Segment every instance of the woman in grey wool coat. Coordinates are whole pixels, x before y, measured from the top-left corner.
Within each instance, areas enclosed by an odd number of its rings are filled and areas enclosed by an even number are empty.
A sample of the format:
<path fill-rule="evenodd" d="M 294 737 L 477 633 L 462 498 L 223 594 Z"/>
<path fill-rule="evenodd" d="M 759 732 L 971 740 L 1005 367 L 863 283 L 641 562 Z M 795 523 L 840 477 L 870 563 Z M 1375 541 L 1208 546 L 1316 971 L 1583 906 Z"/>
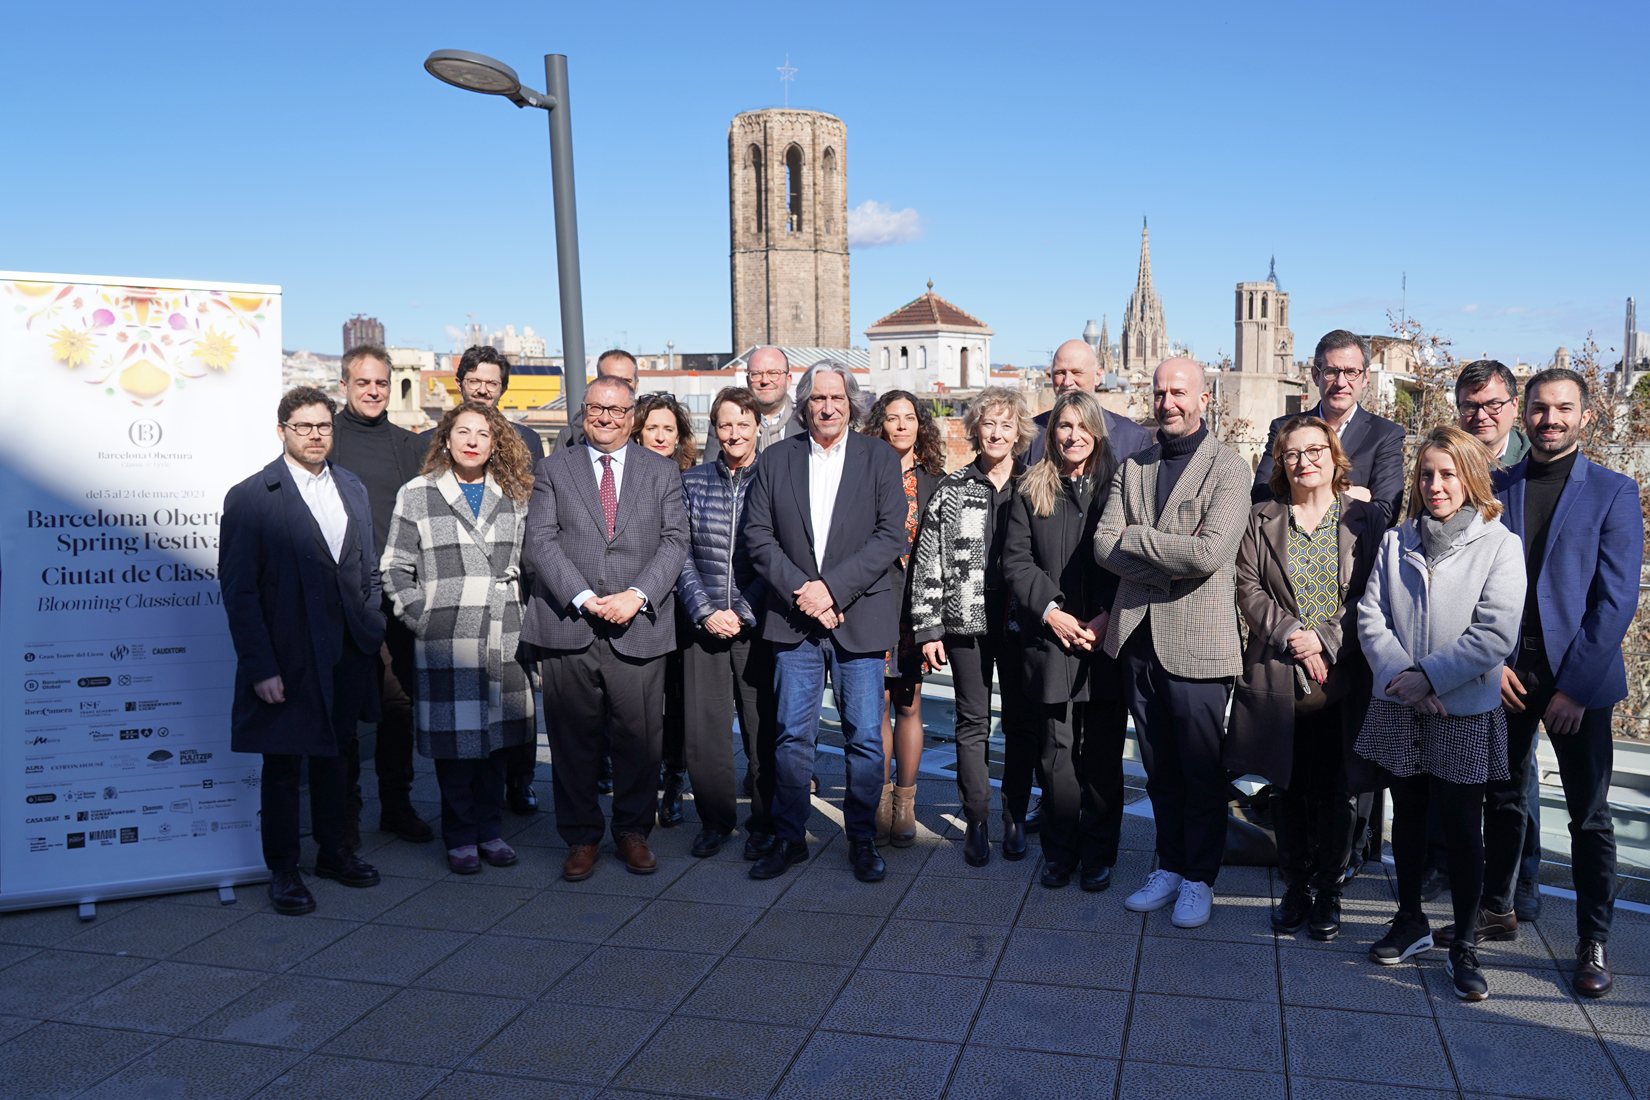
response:
<path fill-rule="evenodd" d="M 495 866 L 511 866 L 518 857 L 500 836 L 508 749 L 526 743 L 534 734 L 534 706 L 527 669 L 519 658 L 522 613 L 521 554 L 533 474 L 527 450 L 509 422 L 493 407 L 468 401 L 446 414 L 435 432 L 421 474 L 399 490 L 380 569 L 395 612 L 416 636 L 417 689 L 415 710 L 418 752 L 433 759 L 441 792 L 443 836 L 451 869 L 462 874 L 479 872 L 482 859 Z"/>

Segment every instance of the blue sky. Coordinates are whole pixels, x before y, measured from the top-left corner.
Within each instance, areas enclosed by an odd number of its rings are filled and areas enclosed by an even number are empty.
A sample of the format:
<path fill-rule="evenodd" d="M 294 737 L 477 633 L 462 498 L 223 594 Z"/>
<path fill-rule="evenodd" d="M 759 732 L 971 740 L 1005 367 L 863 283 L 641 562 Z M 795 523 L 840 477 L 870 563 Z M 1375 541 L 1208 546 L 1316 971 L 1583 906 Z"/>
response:
<path fill-rule="evenodd" d="M 359 310 L 380 317 L 392 342 L 445 348 L 470 313 L 486 325 L 531 325 L 559 344 L 544 115 L 438 84 L 420 66 L 432 48 L 467 48 L 501 57 L 541 88 L 544 52 L 569 55 L 588 347 L 728 351 L 727 123 L 737 111 L 779 104 L 784 56 L 798 69 L 790 101 L 845 118 L 849 201 L 917 212 L 917 239 L 852 252 L 853 335 L 934 283 L 936 291 L 995 327 L 994 360 L 1028 364 L 1102 314 L 1116 328 L 1135 276 L 1141 215 L 1150 216 L 1154 270 L 1171 334 L 1207 360 L 1232 349 L 1232 284 L 1263 276 L 1274 251 L 1301 355 L 1330 327 L 1383 332 L 1407 271 L 1409 312 L 1455 339 L 1457 352 L 1542 362 L 1594 329 L 1601 347 L 1620 346 L 1623 299 L 1650 296 L 1643 54 L 1650 4 L 803 4 L 13 4 L 0 87 L 7 169 L 0 176 L 0 269 L 278 283 L 285 288 L 285 345 L 337 353 L 342 319 Z"/>

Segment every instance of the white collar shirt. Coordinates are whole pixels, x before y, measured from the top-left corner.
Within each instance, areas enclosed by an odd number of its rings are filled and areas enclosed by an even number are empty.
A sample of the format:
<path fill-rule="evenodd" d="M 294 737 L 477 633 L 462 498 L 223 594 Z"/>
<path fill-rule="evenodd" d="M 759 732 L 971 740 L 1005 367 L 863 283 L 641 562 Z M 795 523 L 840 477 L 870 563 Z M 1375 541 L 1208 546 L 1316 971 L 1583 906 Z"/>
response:
<path fill-rule="evenodd" d="M 599 488 L 603 477 L 602 457 L 608 457 L 612 459 L 611 467 L 613 476 L 615 500 L 619 500 L 622 490 L 625 456 L 628 450 L 627 444 L 610 453 L 601 452 L 587 442 L 586 445 L 590 455 L 594 474 Z"/>
<path fill-rule="evenodd" d="M 1326 413 L 1321 399 L 1315 415 L 1331 424 L 1334 429 L 1338 438 L 1344 438 L 1344 432 L 1356 418 L 1361 410 L 1361 405 L 1355 404 L 1346 418 L 1339 426 L 1335 426 Z"/>
<path fill-rule="evenodd" d="M 829 532 L 844 469 L 848 438 L 847 431 L 830 449 L 822 448 L 810 433 L 808 467 L 810 517 L 814 534 L 815 566 L 821 568 L 826 555 Z"/>
<path fill-rule="evenodd" d="M 320 474 L 313 474 L 287 456 L 286 461 L 301 496 L 320 529 L 335 563 L 340 559 L 348 524 L 348 516 L 329 465 L 323 465 Z"/>

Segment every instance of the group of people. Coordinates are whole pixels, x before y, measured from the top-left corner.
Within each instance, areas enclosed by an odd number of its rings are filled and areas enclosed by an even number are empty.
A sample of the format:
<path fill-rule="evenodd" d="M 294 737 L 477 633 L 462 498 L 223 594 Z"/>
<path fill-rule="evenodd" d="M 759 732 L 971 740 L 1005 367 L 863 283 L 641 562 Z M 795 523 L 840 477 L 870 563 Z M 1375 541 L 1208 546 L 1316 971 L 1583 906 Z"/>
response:
<path fill-rule="evenodd" d="M 913 843 L 923 675 L 950 669 L 965 862 L 982 867 L 992 859 L 992 683 L 1001 697 L 1000 858 L 1022 860 L 1040 829 L 1043 887 L 1109 888 L 1125 806 L 1122 755 L 1132 716 L 1156 826 L 1156 868 L 1122 904 L 1137 913 L 1172 906 L 1175 927 L 1207 923 L 1226 842 L 1231 777 L 1255 774 L 1270 783 L 1283 895 L 1270 917 L 1278 933 L 1336 937 L 1342 888 L 1361 862 L 1376 791 L 1391 790 L 1398 911 L 1370 958 L 1397 964 L 1435 945 L 1422 903 L 1429 845 L 1445 849 L 1456 922 L 1438 933 L 1459 996 L 1487 997 L 1477 944 L 1516 936 L 1521 901 L 1535 892 L 1527 862 L 1537 727 L 1546 725 L 1570 809 L 1578 924 L 1576 991 L 1601 997 L 1613 983 L 1605 953 L 1614 896 L 1610 713 L 1627 692 L 1621 643 L 1636 607 L 1644 531 L 1636 483 L 1581 456 L 1577 443 L 1591 416 L 1586 378 L 1558 367 L 1518 382 L 1499 362 L 1469 363 L 1456 385 L 1460 423 L 1427 433 L 1405 478 L 1404 429 L 1359 404 L 1370 373 L 1367 341 L 1337 329 L 1314 352 L 1315 409 L 1273 421 L 1258 470 L 1208 431 L 1209 385 L 1199 363 L 1171 358 L 1152 377 L 1153 432 L 1101 406 L 1093 350 L 1068 340 L 1052 360 L 1053 409 L 1035 418 L 1020 390 L 988 387 L 963 412 L 974 460 L 948 473 L 928 403 L 897 389 L 870 400 L 847 365 L 826 359 L 794 374 L 779 348 L 750 355 L 748 384 L 715 395 L 702 461 L 686 409 L 670 394 L 639 394 L 634 359 L 609 351 L 551 455 L 496 409 L 510 365 L 491 348 L 470 348 L 457 370 L 463 401 L 422 439 L 387 422 L 388 353 L 359 347 L 344 358 L 344 410 L 312 388 L 288 392 L 277 413 L 283 455 L 228 494 L 220 575 L 238 656 L 233 748 L 264 754 L 263 841 L 278 912 L 314 910 L 298 867 L 298 780 L 308 767 L 318 875 L 365 887 L 378 873 L 359 858 L 358 720 L 376 720 L 381 827 L 413 842 L 433 836 L 409 803 L 412 747 L 435 761 L 448 863 L 459 874 L 516 861 L 500 830 L 504 809 L 534 813 L 535 691 L 541 692 L 566 880 L 590 878 L 606 831 L 627 871 L 652 873 L 651 828 L 681 822 L 681 793 L 691 788 L 700 824 L 692 854 L 714 856 L 740 828 L 736 720 L 745 759 L 744 853 L 754 879 L 776 878 L 806 859 L 823 691 L 832 690 L 847 763 L 842 813 L 851 873 L 865 883 L 885 877 L 879 846 Z"/>

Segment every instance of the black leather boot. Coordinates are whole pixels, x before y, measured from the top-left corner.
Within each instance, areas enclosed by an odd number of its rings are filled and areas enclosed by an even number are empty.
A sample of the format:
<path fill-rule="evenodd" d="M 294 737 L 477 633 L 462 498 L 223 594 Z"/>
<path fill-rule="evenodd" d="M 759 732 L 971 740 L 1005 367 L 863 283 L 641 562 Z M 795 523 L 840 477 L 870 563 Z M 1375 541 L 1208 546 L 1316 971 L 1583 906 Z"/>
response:
<path fill-rule="evenodd" d="M 988 829 L 986 823 L 970 821 L 966 826 L 963 850 L 965 861 L 969 866 L 982 867 L 989 863 L 990 855 Z"/>

